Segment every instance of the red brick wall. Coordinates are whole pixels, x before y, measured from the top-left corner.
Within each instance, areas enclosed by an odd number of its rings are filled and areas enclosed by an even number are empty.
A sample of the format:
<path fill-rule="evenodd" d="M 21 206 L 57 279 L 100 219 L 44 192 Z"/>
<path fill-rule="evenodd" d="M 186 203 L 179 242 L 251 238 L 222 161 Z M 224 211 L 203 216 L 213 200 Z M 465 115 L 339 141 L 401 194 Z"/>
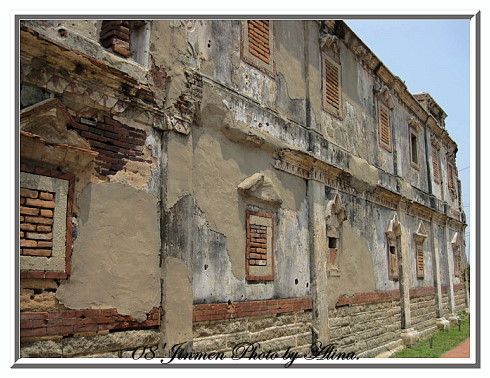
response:
<path fill-rule="evenodd" d="M 130 35 L 129 22 L 125 20 L 106 20 L 102 22 L 100 34 L 100 42 L 103 47 L 112 49 L 112 51 L 124 57 L 130 56 Z"/>
<path fill-rule="evenodd" d="M 53 226 L 52 217 L 48 210 L 54 211 L 56 197 L 51 200 L 47 200 L 39 197 L 43 191 L 31 191 L 33 193 L 23 190 L 20 194 L 21 197 L 20 202 L 20 224 L 25 226 L 20 227 L 20 240 L 24 239 L 24 245 L 28 244 L 26 240 L 37 240 L 37 247 L 22 247 L 21 241 L 21 254 L 32 253 L 33 248 L 39 250 L 44 249 L 47 244 L 39 244 L 40 239 L 26 239 L 27 235 L 27 228 L 32 228 L 36 225 L 36 233 L 41 234 L 41 230 L 47 230 L 47 228 L 40 228 L 38 232 L 38 226 L 45 225 Z M 74 190 L 75 177 L 73 174 L 37 166 L 30 165 L 22 163 L 20 169 L 24 172 L 66 180 L 69 182 L 68 196 L 67 200 L 65 248 L 66 248 L 65 261 L 66 263 L 64 271 L 45 271 L 21 270 L 21 278 L 42 278 L 65 279 L 70 275 L 71 271 L 72 233 L 72 214 L 74 195 Z M 37 200 L 38 202 L 27 201 L 29 195 L 34 196 L 36 192 L 39 198 L 30 198 L 33 200 Z M 38 216 L 24 214 L 29 211 L 36 213 L 36 207 L 39 211 Z M 44 192 L 41 197 L 49 198 L 49 192 Z M 47 231 L 43 231 L 45 235 L 51 233 Z"/>
<path fill-rule="evenodd" d="M 52 238 L 53 216 L 55 204 L 55 194 L 50 192 L 24 188 L 20 188 L 20 251 L 21 255 L 50 257 L 52 252 Z"/>
<path fill-rule="evenodd" d="M 212 320 L 219 320 L 258 316 L 273 315 L 281 313 L 303 311 L 312 309 L 312 297 L 306 297 L 304 298 L 298 298 L 256 301 L 229 303 L 203 304 L 194 305 L 193 312 L 193 322 Z"/>
<path fill-rule="evenodd" d="M 68 128 L 76 129 L 81 136 L 87 139 L 92 149 L 99 153 L 96 159 L 96 172 L 102 176 L 114 175 L 119 171 L 123 170 L 127 160 L 152 163 L 152 161 L 143 159 L 143 148 L 146 138 L 146 133 L 142 130 L 132 128 L 112 119 L 112 118 L 105 116 L 98 119 L 92 118 L 78 117 L 75 123 Z"/>
<path fill-rule="evenodd" d="M 269 21 L 265 20 L 247 20 L 248 31 L 249 49 L 249 53 L 268 64 L 270 63 L 270 48 L 269 25 Z"/>
<path fill-rule="evenodd" d="M 389 291 L 359 293 L 349 296 L 343 295 L 339 296 L 336 307 L 358 304 L 382 302 L 401 299 L 399 290 L 391 290 Z M 409 291 L 410 298 L 430 295 L 435 293 L 435 287 L 423 287 L 421 288 L 411 288 Z M 462 284 L 454 284 L 454 291 L 464 290 L 464 285 Z M 448 286 L 442 286 L 441 289 L 443 294 L 447 292 Z"/>
<path fill-rule="evenodd" d="M 272 214 L 260 211 L 246 210 L 246 270 L 247 280 L 265 280 L 269 281 L 274 279 L 274 256 L 273 252 L 274 230 L 274 219 Z M 251 219 L 251 215 L 258 217 L 272 219 L 271 226 L 267 226 L 255 224 Z M 261 266 L 268 267 L 267 274 L 258 274 L 253 270 L 255 266 Z M 267 244 L 267 238 L 271 238 L 271 244 L 272 248 L 268 251 Z"/>
<path fill-rule="evenodd" d="M 87 310 L 73 310 L 50 312 L 21 312 L 20 317 L 20 329 L 21 342 L 31 341 L 37 338 L 49 338 L 49 336 L 67 336 L 74 335 L 78 336 L 87 335 L 92 335 L 102 331 L 139 329 L 157 327 L 160 325 L 160 312 L 159 308 L 153 308 L 147 315 L 147 319 L 142 322 L 138 322 L 131 316 L 118 314 L 117 309 Z"/>

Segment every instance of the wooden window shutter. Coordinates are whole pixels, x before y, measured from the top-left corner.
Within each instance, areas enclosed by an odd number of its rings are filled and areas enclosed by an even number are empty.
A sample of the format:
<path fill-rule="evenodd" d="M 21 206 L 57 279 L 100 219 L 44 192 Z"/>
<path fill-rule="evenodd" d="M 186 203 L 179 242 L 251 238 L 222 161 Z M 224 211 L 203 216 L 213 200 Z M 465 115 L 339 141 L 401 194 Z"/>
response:
<path fill-rule="evenodd" d="M 416 246 L 416 262 L 417 274 L 417 278 L 424 278 L 424 254 L 422 246 L 419 242 Z"/>
<path fill-rule="evenodd" d="M 326 102 L 336 109 L 336 110 L 340 110 L 340 97 L 339 68 L 331 62 L 325 59 L 325 94 Z"/>
<path fill-rule="evenodd" d="M 432 158 L 433 170 L 433 174 L 435 181 L 439 182 L 440 180 L 440 171 L 439 166 L 438 151 L 433 145 L 432 150 Z"/>
<path fill-rule="evenodd" d="M 265 20 L 248 20 L 248 29 L 249 53 L 261 60 L 267 64 L 271 63 L 270 62 L 270 46 L 269 25 L 269 21 Z"/>
<path fill-rule="evenodd" d="M 388 109 L 384 106 L 380 106 L 379 109 L 379 117 L 380 137 L 381 143 L 387 146 L 391 146 L 391 133 L 390 126 Z"/>

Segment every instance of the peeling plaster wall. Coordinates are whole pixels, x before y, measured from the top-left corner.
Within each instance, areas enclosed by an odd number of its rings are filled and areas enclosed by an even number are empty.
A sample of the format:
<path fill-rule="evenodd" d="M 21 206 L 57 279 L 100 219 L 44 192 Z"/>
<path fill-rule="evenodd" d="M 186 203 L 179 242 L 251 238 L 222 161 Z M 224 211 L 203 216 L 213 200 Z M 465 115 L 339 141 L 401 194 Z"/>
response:
<path fill-rule="evenodd" d="M 160 240 L 157 201 L 155 197 L 126 185 L 112 183 L 88 184 L 77 200 L 80 209 L 79 228 L 79 236 L 75 241 L 72 259 L 72 275 L 69 280 L 62 282 L 56 294 L 58 300 L 66 306 L 73 309 L 102 308 L 117 308 L 118 313 L 132 315 L 138 320 L 146 320 L 146 314 L 154 307 L 158 307 L 160 303 L 159 260 Z"/>
<path fill-rule="evenodd" d="M 169 243 L 168 253 L 174 253 L 171 248 L 193 252 L 183 256 L 185 261 L 193 263 L 194 277 L 194 300 L 198 302 L 211 301 L 266 299 L 283 295 L 292 296 L 304 296 L 309 290 L 307 207 L 305 203 L 306 187 L 304 180 L 270 169 L 273 162 L 269 154 L 230 141 L 220 132 L 210 128 L 195 130 L 192 134 L 193 153 L 191 166 L 188 160 L 182 161 L 191 154 L 190 147 L 178 155 L 183 159 L 169 161 L 168 182 L 178 181 L 180 177 L 190 179 L 183 185 L 169 186 L 168 195 L 170 219 L 179 220 L 170 226 L 169 232 L 192 236 L 192 238 Z M 275 212 L 277 217 L 276 246 L 276 283 L 245 285 L 245 211 L 248 204 L 253 206 Z M 283 202 L 280 209 L 243 197 L 237 189 L 239 183 L 256 172 L 261 172 L 271 179 Z M 186 196 L 183 190 L 192 181 L 192 197 Z M 295 230 L 295 238 L 290 238 L 291 233 L 282 233 L 284 229 Z M 177 143 L 172 140 L 169 144 L 169 154 L 173 148 L 172 144 Z M 188 243 L 187 247 L 176 247 Z M 298 277 L 298 285 L 294 282 Z"/>
<path fill-rule="evenodd" d="M 95 177 L 92 162 L 77 172 L 76 194 L 75 239 L 70 279 L 62 281 L 55 294 L 42 294 L 29 301 L 33 285 L 24 286 L 21 295 L 23 310 L 110 308 L 144 321 L 149 310 L 162 305 L 161 341 L 172 344 L 192 340 L 192 304 L 315 296 L 310 281 L 314 268 L 310 254 L 317 253 L 316 263 L 326 261 L 321 253 L 326 234 L 317 235 L 315 246 L 311 246 L 310 234 L 323 229 L 323 214 L 331 189 L 313 180 L 316 196 L 307 193 L 307 180 L 274 168 L 276 151 L 288 150 L 309 155 L 343 170 L 350 187 L 340 193 L 347 217 L 341 228 L 340 277 L 316 272 L 328 289 L 318 295 L 313 323 L 323 320 L 322 329 L 329 326 L 327 306 L 331 311 L 340 295 L 399 289 L 399 282 L 388 278 L 386 230 L 396 211 L 353 195 L 349 190 L 372 194 L 378 185 L 443 212 L 443 206 L 430 196 L 425 148 L 424 131 L 419 133 L 419 171 L 410 166 L 408 112 L 395 96 L 392 116 L 394 152 L 389 153 L 378 146 L 378 99 L 374 93 L 381 80 L 363 66 L 342 40 L 338 41 L 342 71 L 342 120 L 322 109 L 322 69 L 318 22 L 273 20 L 274 73 L 267 74 L 241 59 L 241 20 L 155 20 L 150 22 L 149 69 L 100 47 L 98 40 L 99 21 L 70 20 L 66 21 L 28 21 L 24 24 L 58 43 L 97 59 L 97 63 L 57 47 L 44 52 L 48 43 L 29 37 L 21 72 L 21 103 L 23 108 L 49 98 L 59 98 L 73 117 L 93 110 L 147 134 L 141 162 L 127 161 L 121 170 L 107 178 Z M 274 281 L 253 283 L 245 280 L 246 208 L 261 209 L 274 214 Z M 402 245 L 410 287 L 428 287 L 434 284 L 429 234 L 425 245 L 425 279 L 416 279 L 414 233 L 421 219 L 401 213 Z M 260 172 L 282 203 L 268 201 L 236 190 L 243 181 Z M 434 226 L 442 284 L 448 285 L 448 261 L 453 257 L 444 227 Z M 447 188 L 446 147 L 442 147 L 440 167 L 443 184 L 432 185 L 435 196 L 457 206 Z M 50 152 L 50 147 L 22 156 L 56 166 L 64 158 Z M 309 198 L 316 198 L 313 214 L 309 214 Z M 64 168 L 73 169 L 77 161 L 63 161 Z M 178 106 L 190 102 L 190 111 Z"/>
<path fill-rule="evenodd" d="M 377 291 L 397 290 L 399 287 L 398 281 L 388 279 L 388 264 L 386 231 L 395 213 L 393 210 L 382 207 L 365 200 L 345 195 L 343 195 L 343 201 L 348 219 L 348 226 L 343 226 L 350 230 L 343 237 L 342 241 L 347 246 L 352 245 L 351 250 L 346 253 L 341 252 L 341 256 L 339 262 L 342 276 L 344 275 L 343 270 L 344 259 L 348 260 L 345 263 L 353 266 L 361 261 L 363 269 L 357 272 L 363 279 L 364 286 L 353 285 L 362 292 Z M 343 285 L 341 291 L 351 291 L 349 281 L 349 285 Z M 369 218 L 369 222 L 364 221 Z M 343 279 L 352 279 L 347 277 Z"/>
<path fill-rule="evenodd" d="M 167 226 L 167 254 L 174 256 L 176 250 L 184 251 L 181 257 L 194 268 L 194 299 L 197 303 L 226 301 L 230 299 L 234 301 L 282 297 L 303 296 L 309 294 L 309 257 L 306 194 L 306 184 L 304 180 L 273 169 L 274 161 L 269 151 L 262 151 L 244 141 L 237 143 L 241 137 L 230 130 L 240 130 L 241 121 L 234 119 L 228 107 L 228 97 L 205 85 L 200 117 L 202 123 L 187 136 L 168 135 L 167 151 L 169 158 L 167 164 Z M 276 281 L 268 283 L 245 284 L 245 211 L 248 205 L 276 213 Z M 270 179 L 282 201 L 280 208 L 248 198 L 238 192 L 238 186 L 245 178 L 260 172 Z M 177 238 L 173 234 L 193 236 L 189 239 Z M 295 237 L 290 239 L 293 229 Z M 284 139 L 291 138 L 285 133 Z M 283 233 L 284 229 L 292 232 Z"/>

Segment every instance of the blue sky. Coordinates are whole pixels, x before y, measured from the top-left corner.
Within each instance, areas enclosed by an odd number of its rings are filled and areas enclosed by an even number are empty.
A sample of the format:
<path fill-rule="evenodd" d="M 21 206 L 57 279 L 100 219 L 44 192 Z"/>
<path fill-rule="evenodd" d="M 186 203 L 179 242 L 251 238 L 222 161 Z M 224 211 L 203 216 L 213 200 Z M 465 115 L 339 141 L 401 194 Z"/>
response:
<path fill-rule="evenodd" d="M 446 128 L 452 138 L 458 145 L 457 162 L 459 177 L 462 182 L 463 203 L 468 225 L 470 221 L 470 171 L 469 167 L 470 163 L 470 20 L 344 20 L 351 28 L 385 64 L 392 72 L 403 80 L 411 93 L 428 92 L 448 115 L 446 119 Z M 466 242 L 468 251 L 470 226 L 466 230 Z"/>

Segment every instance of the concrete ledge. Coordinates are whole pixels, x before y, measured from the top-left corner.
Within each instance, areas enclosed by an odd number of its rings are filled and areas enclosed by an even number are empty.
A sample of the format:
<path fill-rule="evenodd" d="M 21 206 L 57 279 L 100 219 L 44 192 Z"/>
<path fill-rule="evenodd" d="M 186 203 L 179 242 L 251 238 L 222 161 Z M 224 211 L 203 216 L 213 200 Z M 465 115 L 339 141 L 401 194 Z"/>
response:
<path fill-rule="evenodd" d="M 450 322 L 443 317 L 441 318 L 436 319 L 436 324 L 438 328 L 438 329 L 442 330 L 446 330 L 450 328 L 449 327 Z"/>
<path fill-rule="evenodd" d="M 405 346 L 411 346 L 418 342 L 420 338 L 420 334 L 412 328 L 408 328 L 410 329 L 406 329 L 402 330 L 401 335 L 400 334 L 401 338 L 402 339 Z"/>

